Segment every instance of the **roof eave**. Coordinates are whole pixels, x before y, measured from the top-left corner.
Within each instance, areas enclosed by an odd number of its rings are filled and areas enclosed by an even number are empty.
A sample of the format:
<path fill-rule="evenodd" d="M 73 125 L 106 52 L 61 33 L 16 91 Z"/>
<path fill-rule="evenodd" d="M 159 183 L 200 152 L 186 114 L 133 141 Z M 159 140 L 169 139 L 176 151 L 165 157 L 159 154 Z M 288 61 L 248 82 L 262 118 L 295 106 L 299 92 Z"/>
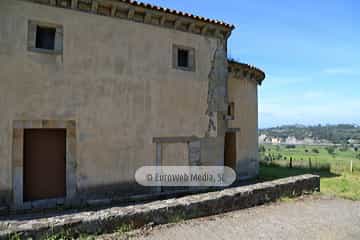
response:
<path fill-rule="evenodd" d="M 230 59 L 229 61 L 228 59 L 229 67 L 229 72 L 230 72 L 234 69 L 232 68 L 240 69 L 244 72 L 250 72 L 250 74 L 253 74 L 254 78 L 260 86 L 266 77 L 266 75 L 264 71 L 259 68 L 255 67 L 255 66 L 244 63 L 243 63 Z"/>

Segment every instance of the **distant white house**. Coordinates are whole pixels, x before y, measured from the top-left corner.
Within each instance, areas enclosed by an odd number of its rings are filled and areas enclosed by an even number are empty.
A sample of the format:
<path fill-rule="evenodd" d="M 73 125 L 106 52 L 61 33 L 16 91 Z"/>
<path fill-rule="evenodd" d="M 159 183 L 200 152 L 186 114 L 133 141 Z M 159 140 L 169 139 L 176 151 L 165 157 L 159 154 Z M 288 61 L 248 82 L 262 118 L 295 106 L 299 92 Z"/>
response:
<path fill-rule="evenodd" d="M 297 139 L 293 136 L 288 136 L 285 143 L 288 144 L 297 144 Z"/>
<path fill-rule="evenodd" d="M 263 134 L 262 133 L 259 137 L 259 144 L 263 144 L 266 143 L 267 137 L 267 135 Z"/>
<path fill-rule="evenodd" d="M 275 137 L 268 136 L 262 133 L 259 137 L 259 144 L 271 144 L 278 145 L 276 144 L 296 145 L 329 145 L 333 144 L 329 141 L 324 139 L 314 139 L 309 137 L 302 139 L 298 139 L 294 136 L 288 136 L 287 138 Z M 351 143 L 356 144 L 360 144 L 360 139 L 349 139 L 349 144 L 351 140 Z"/>
<path fill-rule="evenodd" d="M 348 142 L 350 144 L 360 144 L 360 139 L 349 139 Z"/>

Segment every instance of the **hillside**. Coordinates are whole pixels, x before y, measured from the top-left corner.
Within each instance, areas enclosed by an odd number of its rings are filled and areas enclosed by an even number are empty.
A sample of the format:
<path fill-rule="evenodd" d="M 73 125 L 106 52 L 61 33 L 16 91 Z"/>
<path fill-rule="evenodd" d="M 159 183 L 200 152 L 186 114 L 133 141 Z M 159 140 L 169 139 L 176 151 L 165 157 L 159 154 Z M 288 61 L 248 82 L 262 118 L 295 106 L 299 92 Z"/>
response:
<path fill-rule="evenodd" d="M 336 125 L 318 125 L 314 126 L 292 125 L 286 125 L 278 127 L 272 128 L 262 129 L 259 131 L 259 135 L 267 139 L 277 139 L 282 142 L 290 138 L 295 138 L 300 141 L 305 140 L 321 141 L 326 142 L 337 144 L 354 143 L 360 143 L 360 126 L 348 124 L 340 124 Z"/>

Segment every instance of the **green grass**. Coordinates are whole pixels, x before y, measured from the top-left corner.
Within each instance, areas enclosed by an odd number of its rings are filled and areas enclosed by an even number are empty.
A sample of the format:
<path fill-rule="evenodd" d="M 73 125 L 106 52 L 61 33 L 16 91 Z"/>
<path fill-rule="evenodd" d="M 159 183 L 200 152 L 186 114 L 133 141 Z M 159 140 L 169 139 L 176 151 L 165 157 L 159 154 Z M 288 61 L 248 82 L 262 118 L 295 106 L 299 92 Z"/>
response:
<path fill-rule="evenodd" d="M 321 146 L 297 146 L 293 149 L 284 146 L 264 145 L 266 151 L 261 153 L 262 161 L 260 169 L 259 180 L 262 181 L 309 173 L 320 175 L 321 179 L 321 193 L 353 200 L 360 200 L 360 160 L 356 158 L 357 153 L 352 148 L 345 151 L 341 151 L 337 148 L 334 155 L 329 154 L 325 147 Z M 271 162 L 270 161 L 264 162 L 264 156 L 275 156 Z M 350 172 L 350 162 L 353 161 L 353 172 Z M 293 168 L 289 168 L 290 162 L 290 156 L 292 159 Z M 315 148 L 319 151 L 319 153 L 315 153 L 311 150 Z M 311 169 L 309 165 L 309 159 L 311 159 Z M 278 158 L 279 153 L 283 157 Z"/>
<path fill-rule="evenodd" d="M 322 171 L 313 170 L 302 168 L 293 168 L 291 169 L 287 167 L 281 166 L 274 164 L 269 165 L 265 164 L 260 164 L 259 180 L 264 181 L 268 181 L 280 178 L 284 178 L 292 176 L 300 175 L 305 174 L 314 174 L 319 175 L 322 177 L 330 177 L 335 176 L 337 175 L 330 173 L 332 172 Z"/>
<path fill-rule="evenodd" d="M 330 195 L 336 196 L 352 200 L 356 200 L 359 201 L 360 199 L 360 174 L 349 174 L 348 173 L 332 178 L 322 178 L 321 181 L 321 192 L 325 194 Z"/>
<path fill-rule="evenodd" d="M 39 239 L 48 240 L 71 240 L 75 239 L 82 240 L 95 240 L 95 236 L 93 236 L 85 234 L 80 234 L 76 232 L 72 232 L 71 230 L 67 229 L 68 230 L 64 230 L 58 233 L 47 234 L 47 235 Z"/>
<path fill-rule="evenodd" d="M 184 213 L 180 213 L 178 212 L 179 213 L 175 213 L 169 218 L 169 222 L 172 223 L 178 223 L 183 221 L 187 218 L 186 217 Z"/>
<path fill-rule="evenodd" d="M 116 230 L 116 233 L 120 235 L 123 235 L 135 229 L 133 225 L 131 224 L 124 224 L 120 225 Z"/>
<path fill-rule="evenodd" d="M 330 166 L 332 172 L 337 173 L 350 172 L 350 166 L 351 160 L 353 163 L 353 170 L 356 172 L 360 172 L 360 159 L 357 159 L 357 156 L 360 152 L 356 152 L 351 148 L 346 149 L 348 150 L 342 151 L 339 149 L 342 147 L 337 147 L 334 155 L 329 154 L 325 146 L 297 146 L 294 149 L 283 146 L 267 145 L 263 145 L 266 150 L 264 154 L 262 151 L 261 156 L 263 160 L 267 156 L 271 156 L 275 159 L 275 163 L 282 165 L 289 165 L 289 159 L 292 158 L 293 160 L 293 166 L 309 166 L 309 159 L 311 160 L 311 164 L 315 167 L 326 166 Z M 320 152 L 319 153 L 315 153 L 311 150 L 316 149 Z M 281 159 L 278 159 L 279 154 L 281 155 Z"/>

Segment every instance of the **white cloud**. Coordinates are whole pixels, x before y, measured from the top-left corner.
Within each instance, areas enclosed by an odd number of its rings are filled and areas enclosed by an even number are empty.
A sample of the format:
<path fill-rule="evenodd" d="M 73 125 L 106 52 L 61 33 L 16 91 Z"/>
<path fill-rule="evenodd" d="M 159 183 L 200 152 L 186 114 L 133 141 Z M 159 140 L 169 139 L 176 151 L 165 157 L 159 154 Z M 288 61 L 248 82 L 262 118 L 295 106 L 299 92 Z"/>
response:
<path fill-rule="evenodd" d="M 360 68 L 348 67 L 335 67 L 331 68 L 328 68 L 323 70 L 322 72 L 328 75 L 360 75 Z"/>

